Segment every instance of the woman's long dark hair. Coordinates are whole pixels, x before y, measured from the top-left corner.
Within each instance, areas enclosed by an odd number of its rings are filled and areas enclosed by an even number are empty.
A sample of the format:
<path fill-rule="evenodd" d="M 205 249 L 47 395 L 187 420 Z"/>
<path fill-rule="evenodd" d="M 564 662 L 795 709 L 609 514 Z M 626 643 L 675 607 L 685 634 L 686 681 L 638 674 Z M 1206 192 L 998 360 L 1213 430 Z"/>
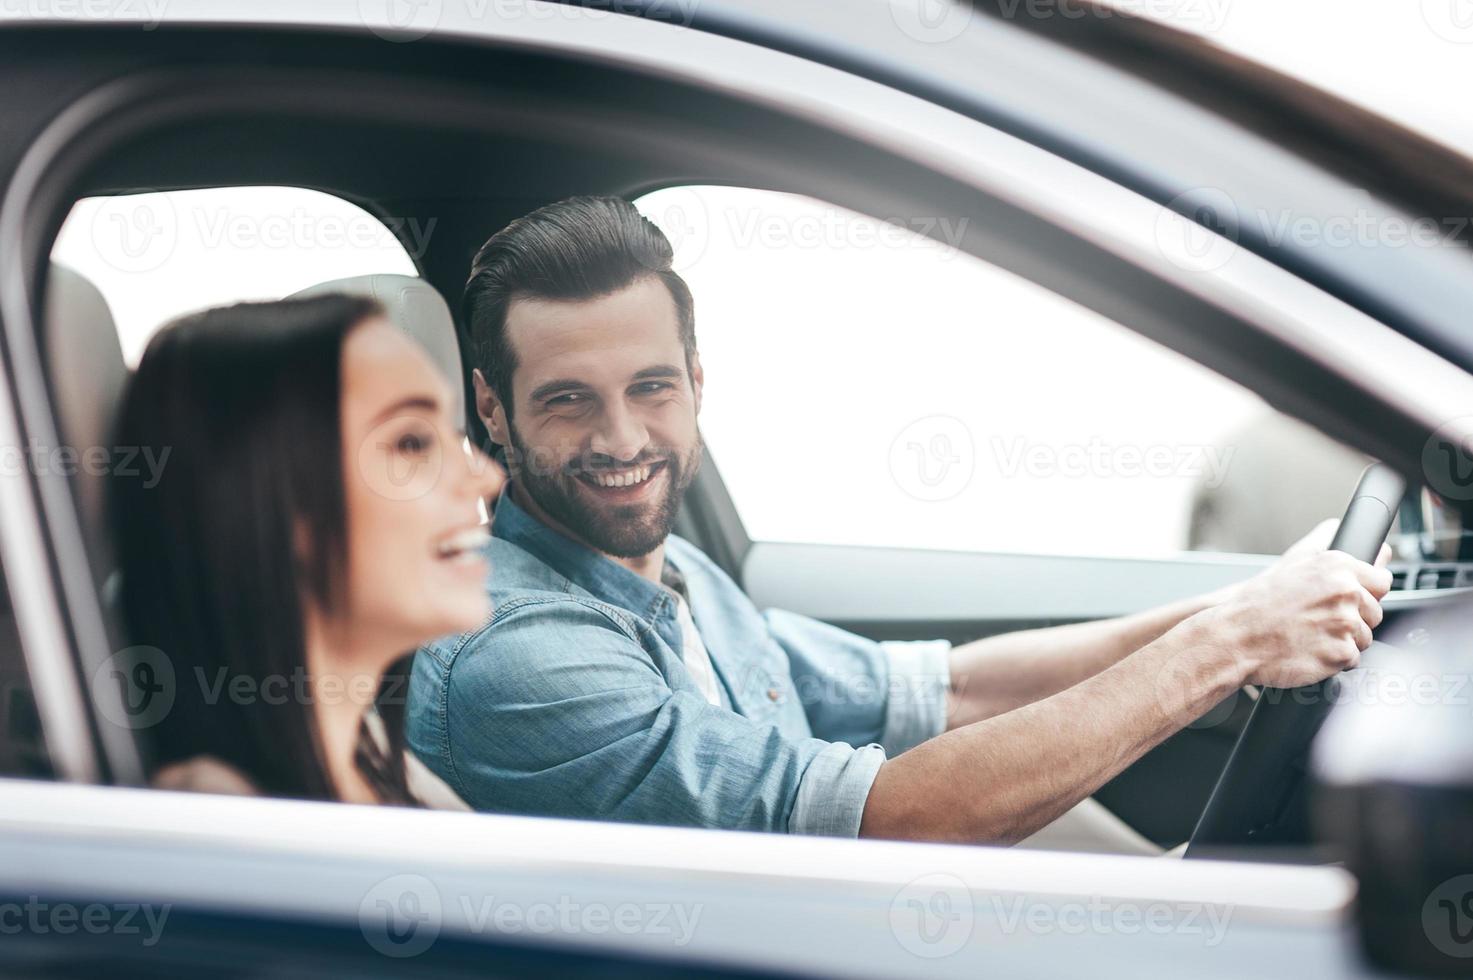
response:
<path fill-rule="evenodd" d="M 176 320 L 152 338 L 127 393 L 118 423 L 117 444 L 167 452 L 156 486 L 139 477 L 114 476 L 110 504 L 118 546 L 124 624 L 131 643 L 159 648 L 174 666 L 174 705 L 151 730 L 156 765 L 207 755 L 232 765 L 269 795 L 333 799 L 307 675 L 304 602 L 310 597 L 323 609 L 334 609 L 343 597 L 347 539 L 341 427 L 341 369 L 344 340 L 355 326 L 383 311 L 373 300 L 342 295 L 216 308 Z M 359 754 L 360 765 L 383 796 L 409 800 L 401 752 Z"/>

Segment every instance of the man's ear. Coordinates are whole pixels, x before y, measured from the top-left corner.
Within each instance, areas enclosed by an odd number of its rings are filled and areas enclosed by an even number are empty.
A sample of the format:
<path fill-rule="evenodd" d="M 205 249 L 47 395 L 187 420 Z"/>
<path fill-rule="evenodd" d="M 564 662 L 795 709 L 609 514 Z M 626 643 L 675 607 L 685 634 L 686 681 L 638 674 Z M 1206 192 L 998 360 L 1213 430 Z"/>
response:
<path fill-rule="evenodd" d="M 480 369 L 476 367 L 473 371 L 473 385 L 477 412 L 493 442 L 507 447 L 510 443 L 506 411 L 493 389 L 486 380 Z"/>
<path fill-rule="evenodd" d="M 695 410 L 698 415 L 701 409 L 704 375 L 698 352 L 693 352 L 691 356 L 690 370 L 694 399 Z"/>

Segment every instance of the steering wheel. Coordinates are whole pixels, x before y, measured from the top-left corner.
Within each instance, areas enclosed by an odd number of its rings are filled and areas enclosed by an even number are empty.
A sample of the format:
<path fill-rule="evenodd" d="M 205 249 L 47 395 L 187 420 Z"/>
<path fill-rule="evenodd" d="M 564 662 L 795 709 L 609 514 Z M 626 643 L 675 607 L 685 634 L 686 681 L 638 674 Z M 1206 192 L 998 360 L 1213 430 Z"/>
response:
<path fill-rule="evenodd" d="M 1310 743 L 1333 707 L 1341 681 L 1336 675 L 1316 684 L 1292 690 L 1262 688 L 1191 838 L 1184 856 L 1202 858 L 1204 849 L 1233 845 L 1281 843 L 1284 839 L 1286 816 L 1295 792 L 1304 778 L 1303 760 Z M 1407 486 L 1401 476 L 1383 464 L 1373 464 L 1364 471 L 1330 547 L 1366 562 L 1374 562 L 1387 535 Z"/>

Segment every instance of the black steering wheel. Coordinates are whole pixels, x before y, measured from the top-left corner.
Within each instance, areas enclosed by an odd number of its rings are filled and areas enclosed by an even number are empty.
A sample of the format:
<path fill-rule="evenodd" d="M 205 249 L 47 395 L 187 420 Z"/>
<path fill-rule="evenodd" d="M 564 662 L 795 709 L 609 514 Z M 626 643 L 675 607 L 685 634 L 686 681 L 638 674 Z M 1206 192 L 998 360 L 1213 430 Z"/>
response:
<path fill-rule="evenodd" d="M 1317 684 L 1291 690 L 1262 688 L 1191 838 L 1185 856 L 1202 857 L 1207 850 L 1238 845 L 1275 844 L 1291 839 L 1289 809 L 1304 778 L 1304 762 L 1308 747 L 1336 701 L 1340 678 L 1333 676 Z M 1383 464 L 1373 464 L 1364 471 L 1330 547 L 1366 562 L 1375 562 L 1407 487 L 1401 476 Z"/>

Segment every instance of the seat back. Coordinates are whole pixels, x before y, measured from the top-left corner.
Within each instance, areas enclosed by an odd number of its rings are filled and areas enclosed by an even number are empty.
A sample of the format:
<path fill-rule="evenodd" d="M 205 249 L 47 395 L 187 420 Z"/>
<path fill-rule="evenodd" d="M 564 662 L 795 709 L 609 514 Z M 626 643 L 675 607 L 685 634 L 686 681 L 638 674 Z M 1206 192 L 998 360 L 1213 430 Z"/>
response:
<path fill-rule="evenodd" d="M 328 281 L 297 292 L 293 297 L 308 297 L 337 292 L 373 298 L 383 306 L 390 321 L 418 340 L 445 374 L 451 390 L 453 418 L 460 420 L 465 418 L 464 382 L 459 343 L 450 309 L 438 290 L 423 279 L 397 274 L 372 274 Z"/>

